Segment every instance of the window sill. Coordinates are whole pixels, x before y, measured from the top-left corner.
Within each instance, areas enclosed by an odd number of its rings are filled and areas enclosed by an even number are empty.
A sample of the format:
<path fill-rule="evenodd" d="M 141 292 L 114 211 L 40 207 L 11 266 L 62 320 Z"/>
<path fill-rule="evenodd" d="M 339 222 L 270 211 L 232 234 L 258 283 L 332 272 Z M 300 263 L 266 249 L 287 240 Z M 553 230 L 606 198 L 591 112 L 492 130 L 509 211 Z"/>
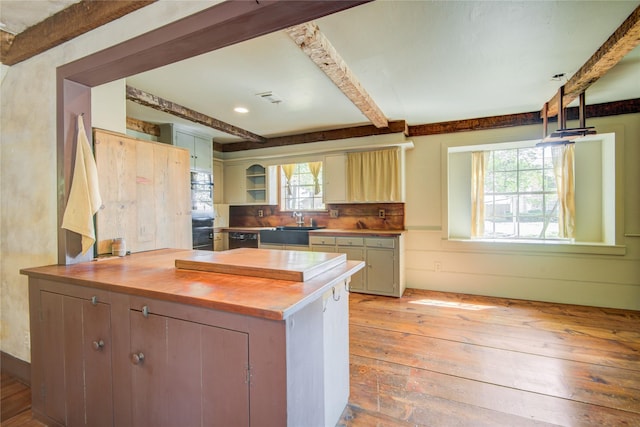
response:
<path fill-rule="evenodd" d="M 443 248 L 447 249 L 463 251 L 502 252 L 536 253 L 553 254 L 583 254 L 606 255 L 624 256 L 626 253 L 626 246 L 622 245 L 614 245 L 591 243 L 570 243 L 546 241 L 543 242 L 514 240 L 508 241 L 503 240 L 477 239 L 448 239 L 444 238 L 442 244 Z"/>

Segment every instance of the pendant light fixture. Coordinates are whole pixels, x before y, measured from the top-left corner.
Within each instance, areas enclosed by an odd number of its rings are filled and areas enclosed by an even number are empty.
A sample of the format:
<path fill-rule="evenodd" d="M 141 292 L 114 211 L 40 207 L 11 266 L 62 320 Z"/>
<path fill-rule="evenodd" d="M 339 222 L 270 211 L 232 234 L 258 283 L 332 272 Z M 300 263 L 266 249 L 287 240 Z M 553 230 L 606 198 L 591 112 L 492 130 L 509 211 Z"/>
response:
<path fill-rule="evenodd" d="M 550 134 L 548 134 L 548 102 L 543 107 L 543 140 L 535 145 L 541 147 L 574 143 L 576 139 L 583 137 L 587 135 L 596 134 L 595 127 L 586 127 L 586 115 L 585 94 L 583 91 L 579 96 L 579 128 L 566 128 L 566 110 L 563 106 L 564 90 L 564 85 L 559 88 L 558 99 L 559 99 L 558 114 L 558 129 Z"/>

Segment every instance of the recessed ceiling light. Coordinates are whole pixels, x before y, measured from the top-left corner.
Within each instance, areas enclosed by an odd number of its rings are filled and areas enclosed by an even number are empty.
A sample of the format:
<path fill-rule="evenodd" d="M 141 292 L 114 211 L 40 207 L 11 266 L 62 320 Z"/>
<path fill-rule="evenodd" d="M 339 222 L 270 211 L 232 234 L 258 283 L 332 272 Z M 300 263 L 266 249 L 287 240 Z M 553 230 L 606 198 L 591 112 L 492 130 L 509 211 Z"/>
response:
<path fill-rule="evenodd" d="M 233 109 L 235 110 L 234 111 L 238 113 L 245 114 L 249 112 L 249 110 L 247 108 L 243 107 L 237 107 Z"/>

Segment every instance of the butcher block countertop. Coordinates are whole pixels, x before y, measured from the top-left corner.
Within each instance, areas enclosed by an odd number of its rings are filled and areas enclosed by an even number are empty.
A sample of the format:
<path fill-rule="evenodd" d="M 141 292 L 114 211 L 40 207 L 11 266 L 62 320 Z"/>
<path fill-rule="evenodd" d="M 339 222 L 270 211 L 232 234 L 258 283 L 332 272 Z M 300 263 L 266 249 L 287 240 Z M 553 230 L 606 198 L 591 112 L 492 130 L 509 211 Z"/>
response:
<path fill-rule="evenodd" d="M 282 320 L 323 295 L 327 291 L 364 267 L 364 263 L 360 261 L 345 261 L 303 282 L 176 268 L 176 260 L 192 259 L 200 255 L 206 256 L 212 252 L 174 249 L 163 249 L 129 255 L 125 257 L 115 257 L 72 265 L 55 265 L 23 269 L 21 273 L 31 277 L 56 281 L 115 292 L 158 299 L 268 319 Z M 251 264 L 251 257 L 262 258 L 269 250 L 244 248 L 224 252 L 228 254 L 236 254 L 246 263 Z M 295 259 L 308 266 L 309 260 L 301 260 L 300 255 L 313 253 L 290 251 L 275 251 L 280 253 L 295 252 L 296 256 L 287 258 L 279 255 L 280 262 L 288 263 L 290 269 L 295 269 Z"/>

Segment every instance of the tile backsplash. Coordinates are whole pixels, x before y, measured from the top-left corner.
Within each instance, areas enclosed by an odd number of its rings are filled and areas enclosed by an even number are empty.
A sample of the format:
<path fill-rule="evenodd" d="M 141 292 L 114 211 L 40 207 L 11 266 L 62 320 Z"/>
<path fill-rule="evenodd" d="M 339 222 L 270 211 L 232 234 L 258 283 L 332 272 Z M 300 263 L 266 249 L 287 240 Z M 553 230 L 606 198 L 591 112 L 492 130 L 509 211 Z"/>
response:
<path fill-rule="evenodd" d="M 339 229 L 371 229 L 404 230 L 404 203 L 374 203 L 360 204 L 330 204 L 326 206 L 326 210 L 320 212 L 302 211 L 305 225 L 309 225 L 312 218 L 318 226 Z M 289 225 L 295 225 L 296 219 L 292 216 L 292 212 L 281 212 L 278 206 L 266 205 L 253 205 L 249 206 L 229 206 L 229 227 L 271 227 Z M 332 217 L 331 213 L 337 214 L 337 217 Z"/>

